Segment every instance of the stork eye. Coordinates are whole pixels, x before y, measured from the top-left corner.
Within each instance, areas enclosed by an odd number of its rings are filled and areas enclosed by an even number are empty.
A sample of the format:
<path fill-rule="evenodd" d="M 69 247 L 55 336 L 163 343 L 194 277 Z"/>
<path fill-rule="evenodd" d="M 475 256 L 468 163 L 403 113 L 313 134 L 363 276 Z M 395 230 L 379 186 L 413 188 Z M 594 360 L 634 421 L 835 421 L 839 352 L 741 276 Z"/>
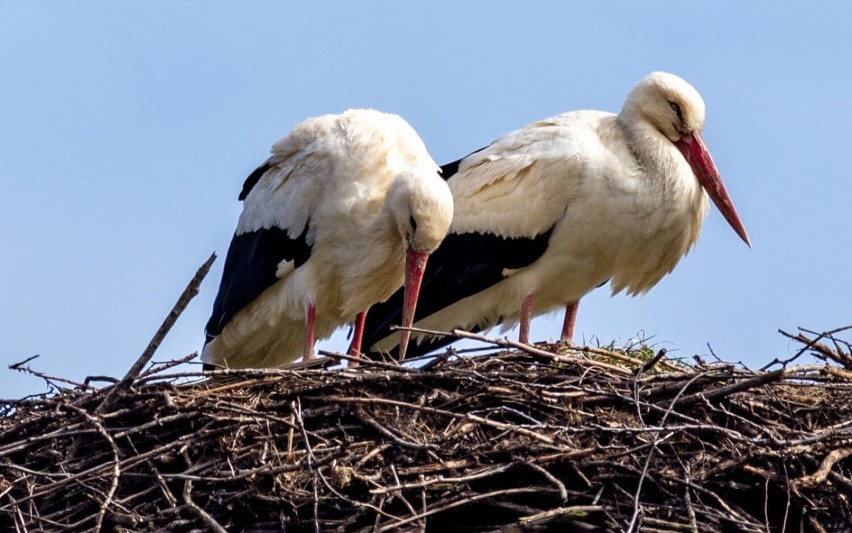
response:
<path fill-rule="evenodd" d="M 410 218 L 410 224 L 412 229 L 412 233 L 416 232 L 417 228 L 417 223 L 413 215 Z"/>
<path fill-rule="evenodd" d="M 669 102 L 671 108 L 674 110 L 678 117 L 681 122 L 683 122 L 683 119 L 681 107 L 675 102 Z"/>

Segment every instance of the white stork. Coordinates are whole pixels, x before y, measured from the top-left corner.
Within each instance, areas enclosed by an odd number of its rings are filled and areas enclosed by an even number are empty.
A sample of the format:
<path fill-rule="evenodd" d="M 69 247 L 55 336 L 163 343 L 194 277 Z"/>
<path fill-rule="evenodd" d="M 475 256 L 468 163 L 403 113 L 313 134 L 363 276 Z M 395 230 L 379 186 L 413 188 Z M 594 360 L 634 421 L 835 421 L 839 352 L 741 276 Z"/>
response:
<path fill-rule="evenodd" d="M 350 353 L 359 353 L 364 313 L 373 304 L 385 300 L 405 283 L 404 325 L 410 325 L 426 260 L 445 236 L 452 220 L 453 205 L 451 193 L 418 135 L 401 117 L 372 110 L 350 110 L 338 115 L 327 115 L 306 120 L 273 145 L 271 157 L 247 178 L 239 198 L 245 204 L 226 258 L 222 280 L 206 330 L 207 338 L 201 357 L 206 364 L 235 368 L 277 366 L 302 356 L 313 358 L 314 339 L 326 337 L 341 325 L 357 320 Z M 407 345 L 406 331 L 401 345 Z"/>
<path fill-rule="evenodd" d="M 658 71 L 641 80 L 629 94 L 618 115 L 599 111 L 574 111 L 541 120 L 497 139 L 490 145 L 442 168 L 454 196 L 455 214 L 449 235 L 431 258 L 424 277 L 422 294 L 414 326 L 439 331 L 487 329 L 501 322 L 506 330 L 520 322 L 520 341 L 528 342 L 530 317 L 575 304 L 585 293 L 610 280 L 613 293 L 644 294 L 662 279 L 696 243 L 702 222 L 708 210 L 708 195 L 739 236 L 750 246 L 750 241 L 700 135 L 705 121 L 705 104 L 696 90 L 683 79 Z M 389 325 L 398 323 L 398 295 L 370 310 L 364 339 L 371 352 L 392 351 L 397 342 L 387 334 Z M 408 350 L 423 354 L 452 340 L 417 335 L 419 346 Z"/>

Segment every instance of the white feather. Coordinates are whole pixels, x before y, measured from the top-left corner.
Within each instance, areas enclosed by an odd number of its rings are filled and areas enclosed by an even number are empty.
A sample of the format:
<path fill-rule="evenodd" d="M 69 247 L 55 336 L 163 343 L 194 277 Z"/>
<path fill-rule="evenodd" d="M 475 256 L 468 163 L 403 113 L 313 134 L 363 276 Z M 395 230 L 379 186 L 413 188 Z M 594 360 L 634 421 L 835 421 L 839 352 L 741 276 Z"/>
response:
<path fill-rule="evenodd" d="M 434 203 L 417 225 L 434 231 L 438 244 L 446 233 L 452 218 L 452 197 L 436 166 L 416 132 L 400 117 L 371 110 L 351 110 L 339 115 L 328 115 L 306 120 L 274 145 L 268 162 L 272 165 L 245 198 L 244 209 L 237 226 L 237 234 L 273 227 L 286 230 L 291 239 L 299 236 L 309 224 L 308 242 L 314 247 L 308 260 L 296 269 L 292 261 L 282 261 L 276 269 L 279 280 L 238 313 L 203 350 L 204 361 L 232 367 L 266 367 L 287 363 L 303 354 L 306 306 L 316 306 L 316 338 L 324 338 L 374 303 L 387 299 L 403 283 L 405 237 L 395 216 L 396 211 L 413 209 L 423 197 Z M 412 196 L 400 196 L 391 201 L 388 193 L 395 183 L 403 183 Z M 413 215 L 405 214 L 405 225 Z"/>
<path fill-rule="evenodd" d="M 501 319 L 506 329 L 519 321 L 521 303 L 526 295 L 533 295 L 533 315 L 547 313 L 577 299 L 609 279 L 613 294 L 622 291 L 635 295 L 645 293 L 670 272 L 695 243 L 708 208 L 707 196 L 686 160 L 674 143 L 685 131 L 700 132 L 704 122 L 704 102 L 688 83 L 670 74 L 654 73 L 639 83 L 630 94 L 620 115 L 596 111 L 573 111 L 542 120 L 500 137 L 490 146 L 465 158 L 449 181 L 455 202 L 455 215 L 450 233 L 490 233 L 505 237 L 533 237 L 552 228 L 548 249 L 538 260 L 524 268 L 504 272 L 508 277 L 487 289 L 455 303 L 415 324 L 419 328 L 442 331 L 458 328 L 488 328 Z M 386 337 L 372 349 L 389 350 L 396 344 L 396 338 Z"/>

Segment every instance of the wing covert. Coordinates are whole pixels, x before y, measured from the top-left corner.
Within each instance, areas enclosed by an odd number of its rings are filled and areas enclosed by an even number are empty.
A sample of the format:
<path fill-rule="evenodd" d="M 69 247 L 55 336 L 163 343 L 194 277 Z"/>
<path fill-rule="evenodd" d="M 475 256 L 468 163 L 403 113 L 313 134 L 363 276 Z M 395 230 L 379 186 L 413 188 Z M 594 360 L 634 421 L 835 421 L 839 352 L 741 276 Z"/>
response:
<path fill-rule="evenodd" d="M 521 238 L 540 235 L 555 224 L 576 195 L 583 173 L 583 160 L 573 155 L 577 149 L 571 138 L 562 135 L 563 130 L 558 124 L 543 121 L 504 136 L 487 147 L 464 158 L 457 166 L 457 173 L 448 180 L 455 202 L 452 233 L 479 232 L 495 232 L 504 237 Z"/>

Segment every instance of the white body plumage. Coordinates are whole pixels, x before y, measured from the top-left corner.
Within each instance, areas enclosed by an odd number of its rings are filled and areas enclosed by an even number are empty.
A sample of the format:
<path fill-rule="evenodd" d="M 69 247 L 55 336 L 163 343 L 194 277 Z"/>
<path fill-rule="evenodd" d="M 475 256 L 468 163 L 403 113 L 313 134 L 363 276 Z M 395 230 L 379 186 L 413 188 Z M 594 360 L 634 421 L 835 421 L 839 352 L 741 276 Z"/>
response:
<path fill-rule="evenodd" d="M 643 294 L 655 285 L 695 244 L 708 207 L 706 190 L 743 240 L 749 241 L 699 135 L 704 123 L 704 103 L 693 87 L 672 74 L 655 73 L 642 80 L 628 96 L 620 115 L 597 111 L 574 111 L 538 121 L 495 140 L 491 145 L 460 160 L 456 174 L 448 179 L 455 203 L 455 215 L 449 235 L 493 235 L 509 239 L 534 239 L 550 231 L 544 252 L 518 269 L 501 271 L 501 279 L 485 289 L 450 304 L 414 322 L 417 327 L 432 330 L 488 328 L 501 321 L 506 330 L 521 321 L 522 301 L 531 296 L 533 316 L 563 307 L 610 279 L 613 293 Z M 385 351 L 395 346 L 393 338 L 385 337 L 371 349 Z"/>
<path fill-rule="evenodd" d="M 285 256 L 274 265 L 275 276 L 270 285 L 236 312 L 204 345 L 203 361 L 229 367 L 267 367 L 289 362 L 303 354 L 307 306 L 316 307 L 315 338 L 325 338 L 341 325 L 352 321 L 356 314 L 387 298 L 403 284 L 406 249 L 434 250 L 446 233 L 452 218 L 452 196 L 418 134 L 400 117 L 371 110 L 351 110 L 339 115 L 327 115 L 306 120 L 273 146 L 272 153 L 256 183 L 248 183 L 243 208 L 234 239 L 270 231 L 285 232 L 289 248 L 308 250 L 307 259 L 285 249 L 275 257 Z M 220 293 L 225 290 L 227 264 Z"/>

